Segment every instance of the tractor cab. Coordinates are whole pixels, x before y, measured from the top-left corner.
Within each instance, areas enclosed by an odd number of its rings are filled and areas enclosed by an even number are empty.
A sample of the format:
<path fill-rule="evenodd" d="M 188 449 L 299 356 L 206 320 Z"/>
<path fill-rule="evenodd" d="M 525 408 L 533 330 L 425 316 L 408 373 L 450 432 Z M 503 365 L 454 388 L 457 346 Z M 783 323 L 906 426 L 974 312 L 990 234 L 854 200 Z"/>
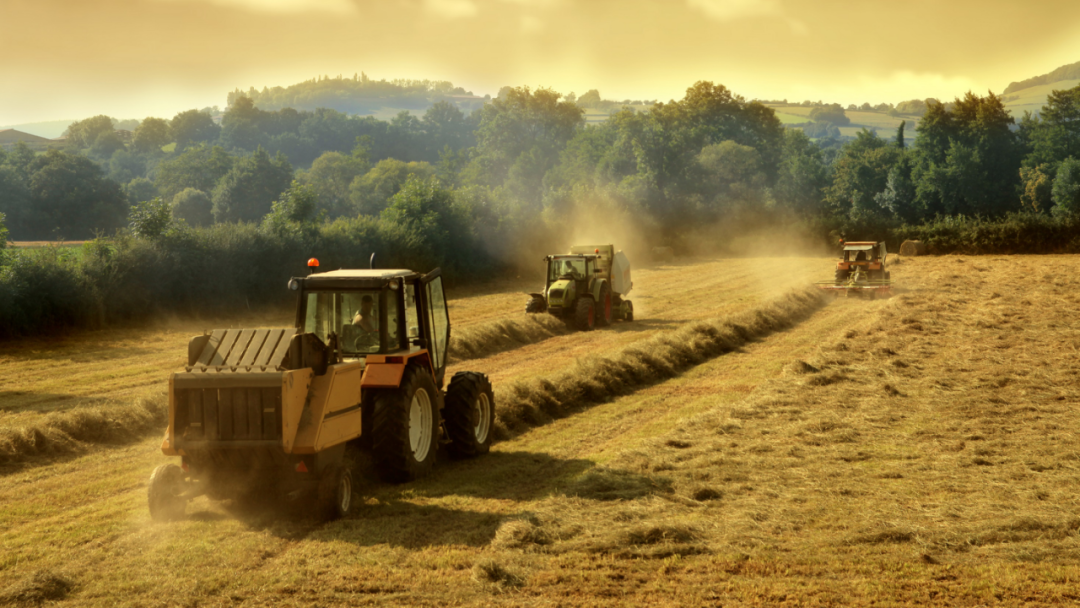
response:
<path fill-rule="evenodd" d="M 296 326 L 298 334 L 310 334 L 329 350 L 328 362 L 384 361 L 387 355 L 407 356 L 425 349 L 429 354 L 437 385 L 442 386 L 450 326 L 441 278 L 438 270 L 423 276 L 410 270 L 338 270 L 290 279 L 289 288 L 297 293 Z"/>

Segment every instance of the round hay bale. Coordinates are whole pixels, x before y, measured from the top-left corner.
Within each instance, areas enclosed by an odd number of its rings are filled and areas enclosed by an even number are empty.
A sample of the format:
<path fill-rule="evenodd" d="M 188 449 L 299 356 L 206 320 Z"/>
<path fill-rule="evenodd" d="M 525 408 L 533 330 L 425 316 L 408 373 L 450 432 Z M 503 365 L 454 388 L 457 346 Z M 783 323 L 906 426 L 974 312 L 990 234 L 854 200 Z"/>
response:
<path fill-rule="evenodd" d="M 926 245 L 920 241 L 916 240 L 906 240 L 901 244 L 899 252 L 902 256 L 912 256 L 925 255 L 926 251 Z"/>

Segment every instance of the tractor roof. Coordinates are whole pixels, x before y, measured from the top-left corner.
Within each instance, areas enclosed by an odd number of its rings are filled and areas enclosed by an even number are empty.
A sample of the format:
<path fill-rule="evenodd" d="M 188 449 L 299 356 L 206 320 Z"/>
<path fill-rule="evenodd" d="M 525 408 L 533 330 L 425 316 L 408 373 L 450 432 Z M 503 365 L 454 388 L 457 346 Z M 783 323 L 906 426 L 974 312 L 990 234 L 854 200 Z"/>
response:
<path fill-rule="evenodd" d="M 401 277 L 406 277 L 415 274 L 413 271 L 405 269 L 341 269 L 337 270 L 312 274 L 307 279 L 332 278 L 336 279 L 345 278 L 376 279 L 385 279 Z"/>
<path fill-rule="evenodd" d="M 874 243 L 863 243 L 851 243 L 845 244 L 844 249 L 846 251 L 865 251 L 873 249 L 876 244 Z"/>
<path fill-rule="evenodd" d="M 339 269 L 339 270 L 317 273 L 298 279 L 304 283 L 306 289 L 340 289 L 381 288 L 387 286 L 393 279 L 402 278 L 408 279 L 418 277 L 418 273 L 405 269 L 375 269 L 371 270 L 351 269 Z"/>

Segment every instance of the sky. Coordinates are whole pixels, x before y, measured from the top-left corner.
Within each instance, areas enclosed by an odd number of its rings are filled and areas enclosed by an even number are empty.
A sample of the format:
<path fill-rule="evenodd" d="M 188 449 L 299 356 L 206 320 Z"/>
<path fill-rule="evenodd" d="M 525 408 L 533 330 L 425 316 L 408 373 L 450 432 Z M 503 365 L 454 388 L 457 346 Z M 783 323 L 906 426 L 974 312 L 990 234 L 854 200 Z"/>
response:
<path fill-rule="evenodd" d="M 968 91 L 1001 93 L 1008 84 L 1080 60 L 1080 3 L 1075 0 L 401 0 L 0 0 L 0 126 L 105 114 L 118 118 L 170 117 L 186 109 L 225 105 L 227 93 L 236 88 L 285 86 L 321 75 L 446 80 L 480 95 L 495 94 L 502 85 L 546 87 L 565 93 L 598 89 L 605 99 L 678 99 L 699 79 L 719 83 L 748 99 L 779 99 L 872 104 L 930 97 L 949 100 Z"/>

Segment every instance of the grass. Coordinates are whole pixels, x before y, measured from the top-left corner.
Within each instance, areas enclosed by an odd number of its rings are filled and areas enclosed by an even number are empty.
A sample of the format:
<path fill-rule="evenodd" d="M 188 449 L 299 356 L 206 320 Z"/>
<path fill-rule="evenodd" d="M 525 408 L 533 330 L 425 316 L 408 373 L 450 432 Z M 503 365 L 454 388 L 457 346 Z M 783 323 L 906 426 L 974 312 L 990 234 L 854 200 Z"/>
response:
<path fill-rule="evenodd" d="M 1080 85 L 1080 80 L 1067 80 L 1055 83 L 1027 88 L 1004 96 L 1004 105 L 1014 119 L 1019 120 L 1026 110 L 1038 114 L 1046 103 L 1047 96 L 1054 90 L 1066 90 Z"/>
<path fill-rule="evenodd" d="M 11 603 L 20 592 L 87 605 L 355 605 L 796 605 L 1045 605 L 1075 603 L 1080 554 L 1075 492 L 1080 451 L 1074 350 L 1080 333 L 1077 262 L 1070 256 L 947 256 L 904 259 L 892 268 L 898 294 L 888 301 L 838 299 L 793 326 L 760 336 L 723 355 L 688 365 L 676 376 L 625 389 L 578 413 L 552 420 L 496 445 L 489 456 L 471 461 L 441 462 L 434 476 L 402 487 L 366 482 L 357 489 L 361 507 L 352 518 L 322 525 L 293 508 L 194 501 L 185 522 L 151 525 L 145 506 L 145 479 L 156 464 L 169 461 L 157 451 L 158 438 L 101 448 L 5 474 L 0 492 L 0 598 Z M 779 260 L 692 263 L 634 276 L 656 317 L 673 323 L 633 332 L 626 328 L 560 336 L 468 362 L 476 367 L 500 366 L 498 388 L 559 378 L 578 367 L 574 337 L 617 361 L 628 349 L 647 349 L 708 320 L 754 309 L 778 295 L 738 276 L 777 276 Z M 661 292 L 684 276 L 698 276 L 705 291 Z M 490 295 L 475 294 L 473 321 L 484 324 Z M 654 306 L 670 294 L 671 307 Z"/>

